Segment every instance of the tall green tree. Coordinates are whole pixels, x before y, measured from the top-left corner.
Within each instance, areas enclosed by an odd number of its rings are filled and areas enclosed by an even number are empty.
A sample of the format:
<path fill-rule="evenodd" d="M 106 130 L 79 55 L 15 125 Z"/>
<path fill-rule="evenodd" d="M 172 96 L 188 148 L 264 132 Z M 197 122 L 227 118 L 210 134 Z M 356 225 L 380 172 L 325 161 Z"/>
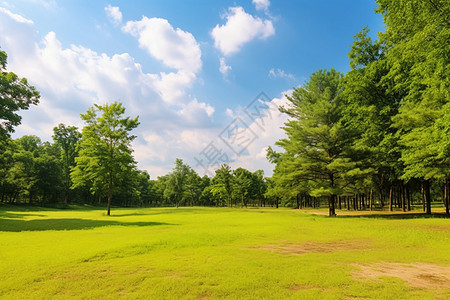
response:
<path fill-rule="evenodd" d="M 62 167 L 64 179 L 64 185 L 65 189 L 64 202 L 68 203 L 69 198 L 69 194 L 70 188 L 72 184 L 70 177 L 70 173 L 71 169 L 75 166 L 75 158 L 77 155 L 77 144 L 81 137 L 81 135 L 77 127 L 71 126 L 67 126 L 63 124 L 59 124 L 58 126 L 53 128 L 54 135 L 52 136 L 55 143 L 60 146 L 61 150 L 61 157 Z"/>
<path fill-rule="evenodd" d="M 369 35 L 369 29 L 366 27 L 354 36 L 354 41 L 349 54 L 351 70 L 345 75 L 342 81 L 342 87 L 341 98 L 344 103 L 343 116 L 343 123 L 355 133 L 354 148 L 358 150 L 360 166 L 367 171 L 365 177 L 355 179 L 356 181 L 347 188 L 347 193 L 354 194 L 359 193 L 365 186 L 371 188 L 375 187 L 378 191 L 380 203 L 383 207 L 384 187 L 388 181 L 391 183 L 397 180 L 403 171 L 403 165 L 400 160 L 400 149 L 398 143 L 399 136 L 397 130 L 392 125 L 392 117 L 397 114 L 402 95 L 392 90 L 392 87 L 383 79 L 389 71 L 389 66 L 386 56 L 386 46 L 382 41 L 378 40 L 373 41 Z"/>
<path fill-rule="evenodd" d="M 17 113 L 18 110 L 28 109 L 30 105 L 34 104 L 34 105 L 38 104 L 40 96 L 38 91 L 33 86 L 29 85 L 26 78 L 21 78 L 12 72 L 6 72 L 7 58 L 7 54 L 3 51 L 0 50 L 0 139 L 4 139 L 10 136 L 10 133 L 14 132 L 14 126 L 20 125 L 21 118 Z"/>
<path fill-rule="evenodd" d="M 255 193 L 255 188 L 253 178 L 253 174 L 246 169 L 242 168 L 237 168 L 233 173 L 232 188 L 235 199 L 241 199 L 241 207 L 247 207 L 247 203 L 249 198 L 254 197 Z"/>
<path fill-rule="evenodd" d="M 233 204 L 233 175 L 230 166 L 227 164 L 223 164 L 220 168 L 215 171 L 215 175 L 211 181 L 210 190 L 213 196 L 216 200 L 216 205 L 223 205 L 225 204 L 231 207 Z"/>
<path fill-rule="evenodd" d="M 343 186 L 346 182 L 346 176 L 353 176 L 360 171 L 352 160 L 353 155 L 352 150 L 353 132 L 344 126 L 341 121 L 343 108 L 343 103 L 339 96 L 342 74 L 332 69 L 330 71 L 320 70 L 312 74 L 311 78 L 303 87 L 295 89 L 289 98 L 289 106 L 280 110 L 285 113 L 291 118 L 284 126 L 287 137 L 276 143 L 286 151 L 281 157 L 281 161 L 284 161 L 285 167 L 277 170 L 283 172 L 280 176 L 288 176 L 293 182 L 307 182 L 310 195 L 316 197 L 328 197 L 329 215 L 334 217 L 336 196 L 342 193 Z"/>
<path fill-rule="evenodd" d="M 177 158 L 175 162 L 175 166 L 173 170 L 169 175 L 167 184 L 164 192 L 164 196 L 174 201 L 177 209 L 181 203 L 186 199 L 187 187 L 189 175 L 191 171 L 190 167 L 188 165 L 184 164 L 182 159 Z"/>
<path fill-rule="evenodd" d="M 129 133 L 139 125 L 138 118 L 124 117 L 125 109 L 122 104 L 118 102 L 102 105 L 96 105 L 88 109 L 86 113 L 81 115 L 82 119 L 86 124 L 82 131 L 82 135 L 79 146 L 79 156 L 75 158 L 76 165 L 71 172 L 71 178 L 73 183 L 73 187 L 85 186 L 87 182 L 91 184 L 91 193 L 107 193 L 107 214 L 110 215 L 111 200 L 115 186 L 122 180 L 131 174 L 136 167 L 136 163 L 132 155 L 131 143 L 136 137 Z"/>

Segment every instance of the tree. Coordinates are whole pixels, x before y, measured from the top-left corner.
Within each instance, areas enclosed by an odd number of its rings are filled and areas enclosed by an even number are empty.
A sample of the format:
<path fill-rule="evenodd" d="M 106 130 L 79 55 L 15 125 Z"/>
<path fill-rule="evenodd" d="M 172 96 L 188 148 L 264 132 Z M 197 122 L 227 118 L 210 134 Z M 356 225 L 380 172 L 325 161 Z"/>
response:
<path fill-rule="evenodd" d="M 164 196 L 175 201 L 176 208 L 178 208 L 182 201 L 185 199 L 186 187 L 187 182 L 190 171 L 190 167 L 183 163 L 182 159 L 177 158 L 175 162 L 175 166 L 172 172 L 169 176 L 166 188 L 164 192 Z"/>
<path fill-rule="evenodd" d="M 232 189 L 236 199 L 241 199 L 241 207 L 247 207 L 248 198 L 252 196 L 252 191 L 254 195 L 254 190 L 252 190 L 253 186 L 253 174 L 249 171 L 245 169 L 241 168 L 237 168 L 237 169 L 233 171 Z"/>
<path fill-rule="evenodd" d="M 189 169 L 185 187 L 187 193 L 186 197 L 190 200 L 191 204 L 191 206 L 194 206 L 194 204 L 198 204 L 198 202 L 200 198 L 204 188 L 202 179 L 195 170 L 189 167 Z"/>
<path fill-rule="evenodd" d="M 336 196 L 340 194 L 345 183 L 346 176 L 354 176 L 361 171 L 351 159 L 354 155 L 351 147 L 353 139 L 353 132 L 344 126 L 341 121 L 343 107 L 343 103 L 339 96 L 342 74 L 332 69 L 330 71 L 322 70 L 313 73 L 309 81 L 303 87 L 295 89 L 292 96 L 288 97 L 290 107 L 285 108 L 281 107 L 281 111 L 289 115 L 290 119 L 283 128 L 288 136 L 276 143 L 285 150 L 279 163 L 286 166 L 275 170 L 283 173 L 279 176 L 288 176 L 292 182 L 308 182 L 308 194 L 314 197 L 328 197 L 329 215 L 334 217 Z"/>
<path fill-rule="evenodd" d="M 12 72 L 6 72 L 7 58 L 7 54 L 3 51 L 0 50 L 0 139 L 4 139 L 10 136 L 10 133 L 14 132 L 14 126 L 18 126 L 21 121 L 21 117 L 16 112 L 19 110 L 28 109 L 30 105 L 34 104 L 34 105 L 38 104 L 40 96 L 38 91 L 32 86 L 30 86 L 25 78 L 20 78 Z"/>
<path fill-rule="evenodd" d="M 448 169 L 449 165 L 442 167 L 447 159 L 439 149 L 445 148 L 445 140 L 436 139 L 439 120 L 444 120 L 448 111 L 444 108 L 450 101 L 450 59 L 448 46 L 450 37 L 450 2 L 443 0 L 422 1 L 418 0 L 404 1 L 378 0 L 379 7 L 378 12 L 382 14 L 386 25 L 386 32 L 381 37 L 389 50 L 386 54 L 389 72 L 382 79 L 389 84 L 392 90 L 402 95 L 398 114 L 393 117 L 393 126 L 399 130 L 399 143 L 402 147 L 401 152 L 401 160 L 406 166 L 401 178 L 407 181 L 414 178 L 421 179 L 424 183 L 427 206 L 427 213 L 431 213 L 430 184 L 429 180 L 448 180 L 448 172 L 442 171 Z"/>
<path fill-rule="evenodd" d="M 71 178 L 73 182 L 73 188 L 90 184 L 92 193 L 107 194 L 107 214 L 110 215 L 111 199 L 115 185 L 131 174 L 136 167 L 136 163 L 132 155 L 131 143 L 136 137 L 129 132 L 139 125 L 138 118 L 124 117 L 125 109 L 120 102 L 115 102 L 111 104 L 97 105 L 88 109 L 86 113 L 81 115 L 82 119 L 86 124 L 82 131 L 82 134 L 79 146 L 79 156 L 75 158 L 76 165 L 71 172 Z"/>
<path fill-rule="evenodd" d="M 217 199 L 216 204 L 221 205 L 225 202 L 228 206 L 232 207 L 233 202 L 232 193 L 233 192 L 232 185 L 233 175 L 230 166 L 226 164 L 222 164 L 220 168 L 215 171 L 215 177 L 211 180 L 211 184 L 210 188 L 212 195 Z"/>
<path fill-rule="evenodd" d="M 383 206 L 383 191 L 385 183 L 389 180 L 391 184 L 398 179 L 403 169 L 403 164 L 400 160 L 400 149 L 398 143 L 398 131 L 392 127 L 392 117 L 397 114 L 402 95 L 392 90 L 389 84 L 383 80 L 389 70 L 386 54 L 387 48 L 381 40 L 374 41 L 368 36 L 369 30 L 366 26 L 356 35 L 349 54 L 351 70 L 343 77 L 342 84 L 341 98 L 344 103 L 342 121 L 345 125 L 355 133 L 355 138 L 353 147 L 358 153 L 359 166 L 366 171 L 366 176 L 355 178 L 359 182 L 349 185 L 346 190 L 346 194 L 356 194 L 365 189 L 377 187 L 381 206 Z"/>
<path fill-rule="evenodd" d="M 70 171 L 75 165 L 75 158 L 77 154 L 77 145 L 82 135 L 78 132 L 77 127 L 71 126 L 66 126 L 63 124 L 59 124 L 58 126 L 53 128 L 54 135 L 52 136 L 55 143 L 60 146 L 61 150 L 61 157 L 65 191 L 64 201 L 67 205 L 69 196 L 69 191 L 72 184 L 70 177 Z"/>

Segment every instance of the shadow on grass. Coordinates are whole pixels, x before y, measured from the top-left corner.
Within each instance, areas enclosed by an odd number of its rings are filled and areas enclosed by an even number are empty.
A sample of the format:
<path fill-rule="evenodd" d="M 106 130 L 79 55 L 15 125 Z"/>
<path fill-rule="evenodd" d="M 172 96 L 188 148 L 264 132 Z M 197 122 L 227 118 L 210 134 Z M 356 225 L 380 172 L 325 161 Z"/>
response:
<path fill-rule="evenodd" d="M 339 218 L 369 218 L 390 219 L 414 219 L 435 218 L 450 218 L 450 216 L 444 213 L 434 213 L 430 214 L 422 213 L 387 213 L 379 214 L 375 213 L 373 214 L 363 214 L 357 215 L 359 214 L 349 215 L 338 215 Z"/>
<path fill-rule="evenodd" d="M 5 219 L 0 219 L 0 232 L 10 232 L 33 231 L 63 230 L 82 230 L 108 226 L 142 226 L 175 225 L 174 224 L 159 222 L 123 222 L 104 220 L 75 219 L 49 219 L 31 220 Z"/>
<path fill-rule="evenodd" d="M 14 213 L 2 211 L 0 211 L 0 219 L 3 218 L 16 218 L 33 217 L 45 217 L 47 216 L 42 214 L 24 213 Z"/>

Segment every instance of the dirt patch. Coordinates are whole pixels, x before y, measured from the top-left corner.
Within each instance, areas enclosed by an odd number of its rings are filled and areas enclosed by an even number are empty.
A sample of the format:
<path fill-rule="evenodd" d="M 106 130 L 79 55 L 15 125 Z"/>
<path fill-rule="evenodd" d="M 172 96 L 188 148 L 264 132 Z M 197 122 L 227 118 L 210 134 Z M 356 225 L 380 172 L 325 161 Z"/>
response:
<path fill-rule="evenodd" d="M 296 285 L 298 284 L 287 287 L 288 290 L 295 291 L 303 290 L 316 289 L 320 289 L 320 287 L 308 285 Z"/>
<path fill-rule="evenodd" d="M 284 254 L 295 254 L 297 255 L 309 253 L 328 253 L 338 251 L 355 251 L 366 250 L 370 248 L 371 241 L 355 241 L 339 240 L 341 241 L 325 242 L 306 242 L 302 244 L 295 244 L 287 243 L 289 244 L 270 245 L 254 246 L 249 248 L 256 249 L 261 249 L 279 253 Z"/>
<path fill-rule="evenodd" d="M 437 231 L 450 232 L 450 226 L 440 225 L 428 225 L 430 226 L 425 226 L 420 228 L 429 229 L 435 231 Z"/>
<path fill-rule="evenodd" d="M 379 280 L 381 276 L 395 277 L 404 280 L 409 286 L 424 289 L 450 289 L 450 267 L 435 265 L 436 264 L 418 263 L 405 264 L 397 263 L 376 263 L 372 264 L 361 264 L 355 265 L 360 269 L 352 274 L 356 280 L 364 281 L 369 280 Z"/>
<path fill-rule="evenodd" d="M 197 294 L 197 299 L 205 299 L 210 297 L 211 296 L 211 292 L 207 291 L 203 293 L 202 293 L 198 295 Z"/>

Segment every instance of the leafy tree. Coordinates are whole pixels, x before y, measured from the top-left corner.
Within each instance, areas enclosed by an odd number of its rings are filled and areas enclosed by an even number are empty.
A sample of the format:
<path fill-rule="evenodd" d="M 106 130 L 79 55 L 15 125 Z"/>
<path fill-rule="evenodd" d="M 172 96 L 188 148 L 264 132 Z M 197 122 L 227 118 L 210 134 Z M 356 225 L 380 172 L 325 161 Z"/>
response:
<path fill-rule="evenodd" d="M 48 202 L 57 203 L 64 188 L 64 184 L 63 169 L 61 164 L 59 147 L 53 144 L 53 145 L 48 142 L 44 142 L 38 147 L 39 155 L 34 160 L 34 174 L 36 179 L 35 186 L 36 191 L 42 198 L 42 202 Z"/>
<path fill-rule="evenodd" d="M 182 159 L 177 158 L 175 162 L 175 166 L 173 170 L 169 175 L 167 184 L 164 192 L 164 196 L 174 201 L 177 209 L 179 206 L 186 197 L 186 187 L 188 179 L 189 174 L 191 170 L 189 166 L 183 163 Z"/>
<path fill-rule="evenodd" d="M 252 189 L 253 197 L 259 201 L 259 205 L 261 206 L 265 205 L 265 193 L 267 189 L 267 185 L 266 181 L 264 177 L 264 171 L 262 170 L 258 170 L 252 173 Z"/>
<path fill-rule="evenodd" d="M 92 193 L 107 193 L 108 202 L 107 207 L 107 214 L 110 215 L 110 209 L 112 196 L 114 188 L 119 182 L 128 176 L 130 176 L 135 168 L 136 163 L 132 155 L 131 142 L 135 139 L 135 135 L 130 135 L 130 131 L 139 125 L 138 118 L 124 117 L 125 109 L 120 102 L 115 102 L 111 104 L 97 105 L 88 109 L 86 113 L 81 115 L 82 119 L 86 124 L 82 131 L 82 135 L 79 146 L 79 156 L 75 158 L 76 165 L 71 172 L 71 178 L 73 182 L 73 188 L 90 184 Z"/>
<path fill-rule="evenodd" d="M 10 136 L 10 133 L 14 132 L 14 126 L 20 125 L 21 118 L 17 113 L 18 110 L 28 109 L 30 105 L 34 104 L 34 105 L 38 104 L 40 96 L 38 91 L 32 86 L 30 86 L 25 78 L 20 78 L 12 72 L 6 72 L 7 58 L 7 54 L 3 51 L 0 50 L 0 139 L 4 139 Z"/>
<path fill-rule="evenodd" d="M 78 132 L 77 127 L 71 126 L 67 126 L 63 124 L 59 124 L 58 126 L 53 128 L 54 136 L 53 134 L 53 139 L 56 144 L 60 146 L 61 150 L 61 157 L 65 191 L 64 202 L 68 203 L 69 194 L 70 188 L 72 184 L 70 177 L 70 173 L 71 169 L 75 166 L 75 158 L 77 155 L 77 145 L 82 135 Z"/>
<path fill-rule="evenodd" d="M 185 186 L 187 194 L 186 196 L 190 201 L 192 207 L 195 203 L 199 204 L 198 203 L 204 188 L 202 178 L 198 175 L 196 171 L 189 167 L 189 169 L 188 174 Z"/>
<path fill-rule="evenodd" d="M 241 207 L 247 207 L 247 202 L 248 198 L 252 197 L 255 191 L 251 188 L 254 188 L 253 175 L 250 171 L 242 168 L 237 168 L 233 173 L 232 188 L 235 199 L 241 199 Z"/>
<path fill-rule="evenodd" d="M 368 35 L 369 31 L 366 26 L 361 32 L 356 35 L 349 55 L 351 70 L 343 77 L 341 98 L 344 103 L 342 122 L 356 134 L 353 147 L 360 156 L 353 158 L 359 160 L 359 166 L 366 171 L 365 177 L 353 178 L 353 183 L 346 188 L 346 194 L 362 193 L 364 189 L 377 187 L 381 206 L 383 206 L 383 193 L 385 180 L 394 181 L 402 174 L 403 166 L 399 160 L 400 156 L 400 149 L 398 143 L 398 131 L 392 127 L 392 117 L 397 114 L 401 96 L 396 92 L 392 91 L 391 86 L 387 83 L 383 79 L 389 71 L 388 63 L 386 59 L 386 47 L 382 41 L 373 41 Z"/>
<path fill-rule="evenodd" d="M 312 75 L 308 83 L 303 87 L 295 89 L 291 97 L 288 97 L 290 107 L 280 109 L 281 111 L 289 115 L 290 119 L 283 128 L 288 136 L 276 143 L 285 149 L 285 153 L 281 155 L 281 160 L 285 166 L 275 171 L 282 172 L 281 176 L 288 176 L 292 182 L 307 182 L 309 195 L 316 197 L 328 197 L 329 215 L 334 217 L 336 196 L 342 193 L 342 188 L 346 181 L 346 176 L 355 175 L 360 171 L 352 160 L 353 155 L 351 147 L 354 133 L 341 123 L 343 103 L 339 96 L 342 74 L 332 69 L 330 71 L 320 70 Z"/>
<path fill-rule="evenodd" d="M 214 198 L 216 198 L 216 204 L 221 205 L 225 204 L 231 207 L 233 204 L 233 196 L 232 198 L 233 188 L 232 186 L 233 182 L 233 177 L 231 169 L 229 165 L 223 164 L 220 168 L 215 171 L 215 175 L 211 182 L 210 190 Z"/>

